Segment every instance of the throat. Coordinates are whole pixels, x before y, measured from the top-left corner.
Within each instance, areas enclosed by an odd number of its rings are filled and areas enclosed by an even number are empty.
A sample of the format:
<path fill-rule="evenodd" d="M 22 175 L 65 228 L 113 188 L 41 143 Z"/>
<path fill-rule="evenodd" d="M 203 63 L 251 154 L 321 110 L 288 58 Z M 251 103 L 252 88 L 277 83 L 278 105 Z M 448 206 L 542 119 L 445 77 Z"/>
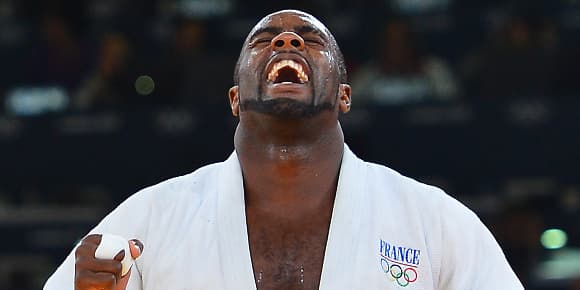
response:
<path fill-rule="evenodd" d="M 267 146 L 266 150 L 268 158 L 274 161 L 278 161 L 282 163 L 288 162 L 292 162 L 298 165 L 301 163 L 307 163 L 309 159 L 309 153 L 311 150 L 306 146 L 300 145 L 296 146 L 288 145 L 277 145 L 271 144 Z"/>
<path fill-rule="evenodd" d="M 284 145 L 268 145 L 256 150 L 257 154 L 240 154 L 240 162 L 244 178 L 244 187 L 246 202 L 246 206 L 260 208 L 266 211 L 292 216 L 316 211 L 322 208 L 331 208 L 334 200 L 340 167 L 342 150 L 332 153 L 332 148 L 320 149 L 305 145 L 292 146 Z"/>

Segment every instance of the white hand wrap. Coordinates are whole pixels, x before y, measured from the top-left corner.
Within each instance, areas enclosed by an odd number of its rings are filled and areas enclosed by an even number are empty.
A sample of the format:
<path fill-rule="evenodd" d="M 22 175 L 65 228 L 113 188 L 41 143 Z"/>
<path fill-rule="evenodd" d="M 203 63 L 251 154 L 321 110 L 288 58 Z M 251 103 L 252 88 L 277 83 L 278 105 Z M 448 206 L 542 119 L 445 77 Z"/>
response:
<path fill-rule="evenodd" d="M 113 259 L 121 250 L 125 250 L 125 255 L 122 261 L 122 276 L 126 275 L 132 266 L 134 261 L 131 255 L 129 247 L 129 241 L 119 236 L 114 235 L 110 234 L 102 234 L 102 238 L 101 242 L 95 251 L 95 258 L 100 259 Z"/>

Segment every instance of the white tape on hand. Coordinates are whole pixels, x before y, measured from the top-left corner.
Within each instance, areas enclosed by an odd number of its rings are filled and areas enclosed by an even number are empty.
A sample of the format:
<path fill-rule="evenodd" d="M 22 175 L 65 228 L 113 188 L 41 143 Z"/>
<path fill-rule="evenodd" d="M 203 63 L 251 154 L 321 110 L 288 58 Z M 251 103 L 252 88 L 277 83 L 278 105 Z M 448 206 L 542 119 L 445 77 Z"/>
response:
<path fill-rule="evenodd" d="M 125 256 L 121 262 L 122 266 L 122 276 L 126 275 L 131 268 L 134 261 L 132 257 L 130 252 L 128 240 L 116 235 L 108 234 L 102 234 L 102 238 L 100 243 L 95 251 L 95 258 L 100 259 L 113 259 L 120 251 L 125 250 Z"/>

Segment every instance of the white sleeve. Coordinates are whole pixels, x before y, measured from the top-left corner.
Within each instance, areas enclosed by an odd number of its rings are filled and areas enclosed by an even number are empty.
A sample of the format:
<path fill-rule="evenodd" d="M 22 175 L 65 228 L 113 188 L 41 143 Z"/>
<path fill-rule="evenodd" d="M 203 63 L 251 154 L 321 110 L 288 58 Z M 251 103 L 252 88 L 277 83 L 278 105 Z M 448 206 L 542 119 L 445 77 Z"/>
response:
<path fill-rule="evenodd" d="M 524 290 L 523 286 L 508 263 L 502 250 L 491 233 L 475 214 L 457 201 L 447 197 L 445 205 L 441 208 L 442 216 L 442 256 L 438 289 L 445 290 L 488 290 L 492 289 L 513 290 Z"/>
<path fill-rule="evenodd" d="M 148 208 L 149 204 L 144 197 L 144 192 L 140 192 L 130 197 L 108 215 L 94 228 L 88 234 L 99 233 L 106 233 L 118 235 L 129 239 L 136 238 L 142 241 L 146 246 L 146 227 L 150 211 Z M 75 246 L 65 260 L 49 278 L 44 285 L 43 290 L 74 290 L 75 263 Z M 129 290 L 142 290 L 141 272 L 136 262 L 132 268 L 129 282 L 126 289 Z"/>

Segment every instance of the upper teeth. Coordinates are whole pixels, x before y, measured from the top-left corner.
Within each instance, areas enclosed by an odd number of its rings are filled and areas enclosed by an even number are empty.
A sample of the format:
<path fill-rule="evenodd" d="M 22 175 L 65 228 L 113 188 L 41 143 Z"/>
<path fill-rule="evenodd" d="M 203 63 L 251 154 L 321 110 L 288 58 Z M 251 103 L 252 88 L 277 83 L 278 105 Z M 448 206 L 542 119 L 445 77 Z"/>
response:
<path fill-rule="evenodd" d="M 278 77 L 279 71 L 281 68 L 285 67 L 289 67 L 297 71 L 297 75 L 302 84 L 308 81 L 308 77 L 305 73 L 301 64 L 295 61 L 291 60 L 282 60 L 274 64 L 271 70 L 268 75 L 268 81 L 273 82 Z"/>

